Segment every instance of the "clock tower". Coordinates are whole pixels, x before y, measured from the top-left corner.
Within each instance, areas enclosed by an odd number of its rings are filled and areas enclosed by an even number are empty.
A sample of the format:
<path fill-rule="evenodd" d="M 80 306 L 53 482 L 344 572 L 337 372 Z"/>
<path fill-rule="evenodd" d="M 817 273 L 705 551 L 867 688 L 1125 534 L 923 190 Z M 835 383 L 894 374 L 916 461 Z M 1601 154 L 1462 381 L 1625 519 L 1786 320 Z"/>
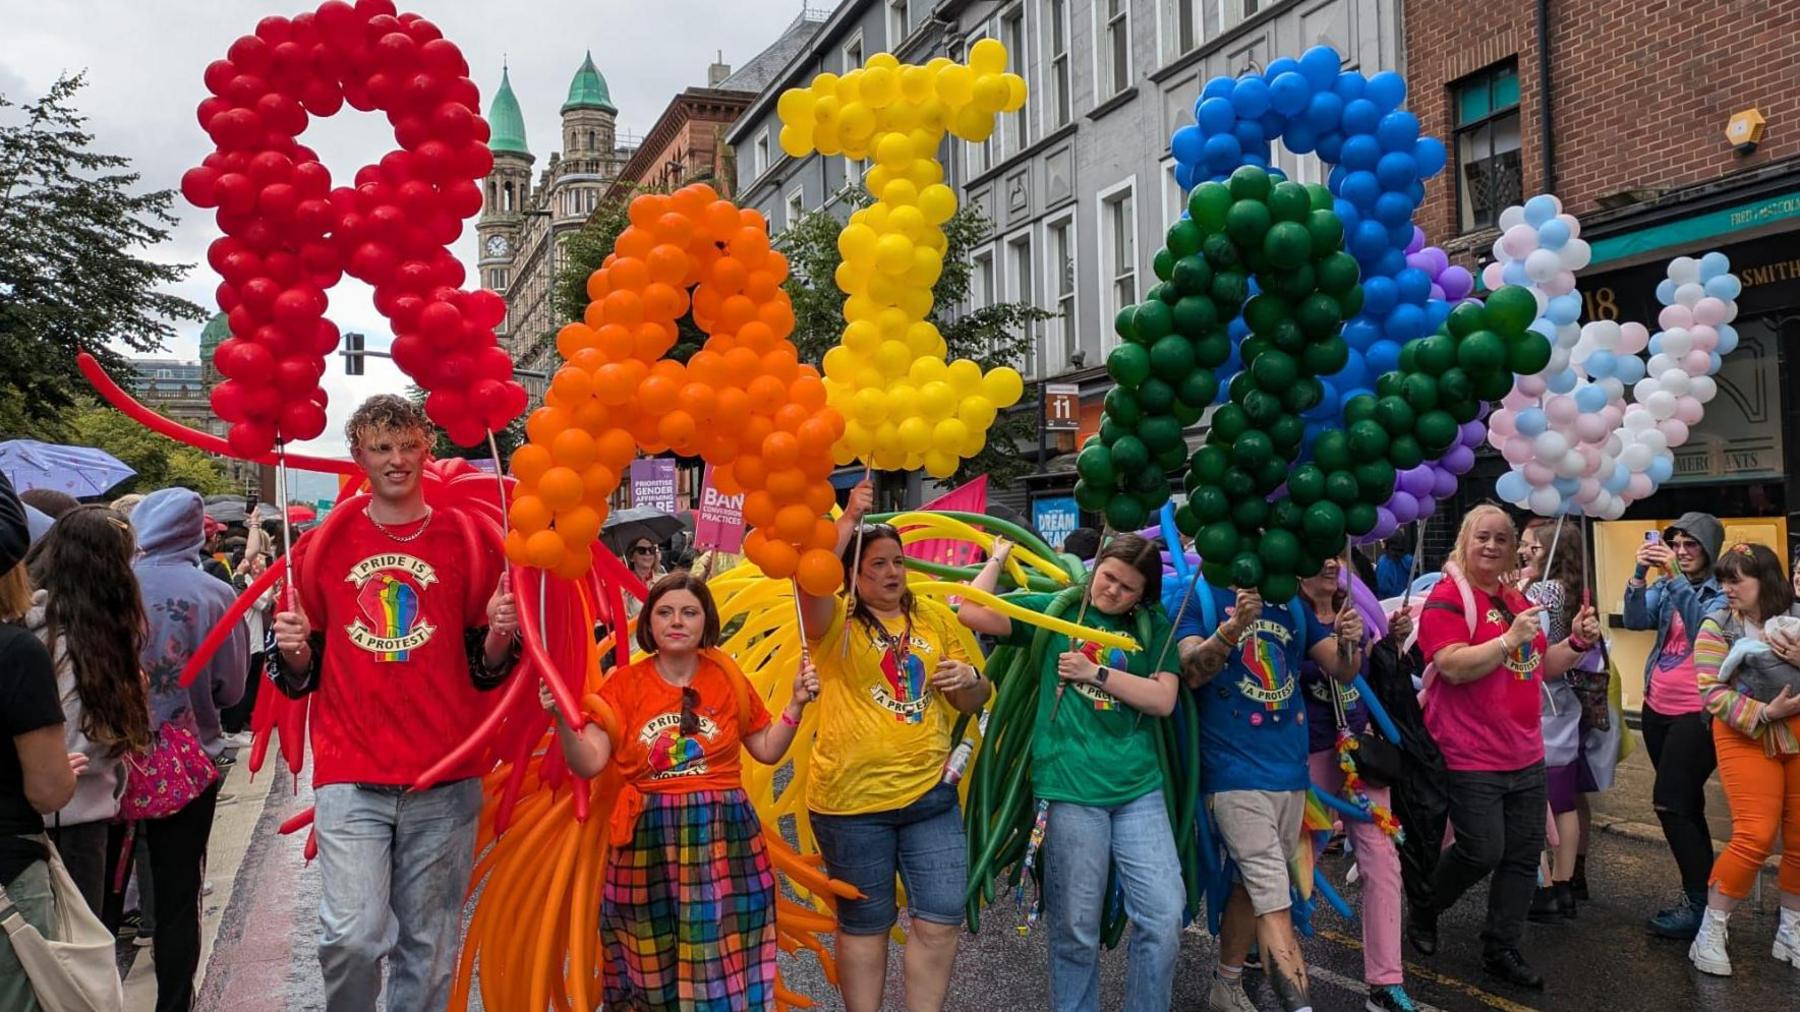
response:
<path fill-rule="evenodd" d="M 514 280 L 514 263 L 519 252 L 521 224 L 531 196 L 531 167 L 534 160 L 527 146 L 523 118 L 504 66 L 502 80 L 488 111 L 490 134 L 489 145 L 495 162 L 492 171 L 483 182 L 484 208 L 476 226 L 478 245 L 478 279 L 481 285 L 505 297 Z M 500 327 L 502 335 L 509 329 L 510 319 Z"/>

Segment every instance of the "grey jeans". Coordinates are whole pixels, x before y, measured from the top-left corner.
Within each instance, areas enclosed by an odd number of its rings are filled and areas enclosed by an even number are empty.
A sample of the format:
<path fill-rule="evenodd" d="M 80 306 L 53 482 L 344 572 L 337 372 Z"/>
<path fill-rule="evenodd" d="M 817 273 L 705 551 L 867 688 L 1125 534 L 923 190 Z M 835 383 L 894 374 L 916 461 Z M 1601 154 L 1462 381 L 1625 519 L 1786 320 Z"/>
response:
<path fill-rule="evenodd" d="M 445 1008 L 458 947 L 463 901 L 472 869 L 481 795 L 480 781 L 472 778 L 416 793 L 405 789 L 336 784 L 315 791 L 315 820 L 322 888 L 319 954 L 329 1012 L 367 1012 L 374 1009 L 381 987 L 382 959 L 390 958 L 385 1007 L 393 1012 Z"/>
<path fill-rule="evenodd" d="M 27 923 L 36 928 L 48 939 L 54 940 L 53 924 L 55 909 L 47 861 L 37 860 L 4 886 L 10 901 Z M 13 1012 L 36 1012 L 40 1008 L 31 984 L 5 932 L 0 930 L 0 1008 Z"/>

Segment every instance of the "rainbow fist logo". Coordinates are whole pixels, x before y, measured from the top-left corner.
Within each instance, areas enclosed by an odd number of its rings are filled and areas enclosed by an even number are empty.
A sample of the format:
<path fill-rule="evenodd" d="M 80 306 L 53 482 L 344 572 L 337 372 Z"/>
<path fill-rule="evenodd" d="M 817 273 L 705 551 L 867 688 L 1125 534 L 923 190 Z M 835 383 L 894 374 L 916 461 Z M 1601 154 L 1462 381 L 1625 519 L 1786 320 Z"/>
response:
<path fill-rule="evenodd" d="M 903 651 L 898 643 L 884 651 L 881 660 L 881 669 L 886 682 L 886 704 L 895 714 L 898 721 L 905 723 L 919 723 L 923 720 L 926 685 L 924 663 L 920 657 L 908 651 Z"/>
<path fill-rule="evenodd" d="M 697 738 L 682 735 L 678 727 L 662 729 L 649 749 L 649 766 L 655 777 L 678 776 L 703 770 L 690 770 L 691 766 L 700 762 L 703 752 L 701 744 Z"/>
<path fill-rule="evenodd" d="M 353 567 L 348 579 L 358 587 L 356 600 L 360 614 L 347 629 L 351 643 L 375 655 L 380 662 L 404 662 L 410 659 L 411 652 L 426 643 L 436 630 L 423 616 L 423 590 L 436 581 L 435 571 L 429 565 L 413 557 L 389 554 L 367 558 Z"/>
<path fill-rule="evenodd" d="M 1247 675 L 1240 682 L 1240 690 L 1249 698 L 1263 703 L 1266 710 L 1283 710 L 1293 694 L 1293 682 L 1287 667 L 1284 647 L 1273 634 L 1260 623 L 1248 635 L 1241 648 L 1242 662 Z"/>
<path fill-rule="evenodd" d="M 1122 673 L 1128 662 L 1126 654 L 1120 649 L 1090 642 L 1081 642 L 1076 648 L 1077 652 L 1099 666 L 1103 666 Z M 1077 684 L 1076 691 L 1091 701 L 1096 711 L 1111 711 L 1118 708 L 1118 700 L 1103 689 L 1088 684 Z"/>

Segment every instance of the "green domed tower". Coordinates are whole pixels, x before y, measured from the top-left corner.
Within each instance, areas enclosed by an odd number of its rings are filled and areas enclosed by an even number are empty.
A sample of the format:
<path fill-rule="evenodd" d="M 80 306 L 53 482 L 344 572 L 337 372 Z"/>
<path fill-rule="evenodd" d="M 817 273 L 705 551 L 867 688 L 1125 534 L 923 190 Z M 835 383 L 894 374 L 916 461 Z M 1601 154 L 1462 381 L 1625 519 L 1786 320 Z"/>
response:
<path fill-rule="evenodd" d="M 530 204 L 532 155 L 529 150 L 520 105 L 513 91 L 508 70 L 503 63 L 502 80 L 489 107 L 488 118 L 490 129 L 489 146 L 494 158 L 494 167 L 483 182 L 484 208 L 477 225 L 479 283 L 504 295 L 512 280 L 512 265 L 519 252 L 519 235 L 523 212 Z"/>
<path fill-rule="evenodd" d="M 565 162 L 559 174 L 592 175 L 609 175 L 608 168 L 614 160 L 615 125 L 618 109 L 611 103 L 608 85 L 595 64 L 590 51 L 572 78 L 567 97 L 561 108 L 563 145 L 560 158 Z M 592 210 L 585 201 L 562 210 Z"/>
<path fill-rule="evenodd" d="M 199 354 L 202 370 L 202 384 L 208 391 L 222 379 L 213 363 L 214 354 L 221 343 L 231 336 L 226 314 L 222 312 L 214 315 L 207 323 L 201 332 L 199 344 Z"/>

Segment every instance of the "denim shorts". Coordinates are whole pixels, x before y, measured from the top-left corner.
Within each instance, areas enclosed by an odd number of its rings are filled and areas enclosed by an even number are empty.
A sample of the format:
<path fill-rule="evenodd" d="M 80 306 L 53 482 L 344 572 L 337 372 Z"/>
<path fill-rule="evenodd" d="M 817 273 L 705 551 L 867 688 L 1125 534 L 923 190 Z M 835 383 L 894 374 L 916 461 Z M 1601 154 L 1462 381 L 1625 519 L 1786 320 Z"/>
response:
<path fill-rule="evenodd" d="M 887 932 L 897 921 L 896 871 L 904 882 L 910 914 L 914 919 L 948 925 L 961 925 L 967 877 L 967 846 L 955 786 L 940 783 L 909 805 L 895 810 L 854 815 L 810 814 L 811 826 L 830 876 L 849 882 L 863 893 L 863 899 L 839 899 L 837 920 L 846 935 L 875 935 Z"/>

